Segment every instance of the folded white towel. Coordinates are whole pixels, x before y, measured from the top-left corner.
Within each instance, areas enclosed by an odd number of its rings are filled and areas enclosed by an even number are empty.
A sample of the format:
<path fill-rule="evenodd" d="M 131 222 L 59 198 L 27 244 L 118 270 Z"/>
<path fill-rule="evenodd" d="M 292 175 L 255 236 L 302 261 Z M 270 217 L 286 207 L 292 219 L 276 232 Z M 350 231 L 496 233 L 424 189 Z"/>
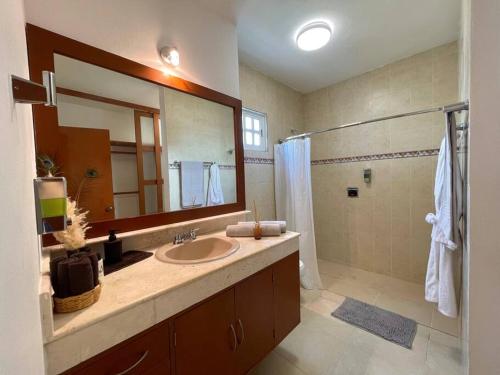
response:
<path fill-rule="evenodd" d="M 182 208 L 187 208 L 198 207 L 204 205 L 204 178 L 203 161 L 181 161 L 180 165 L 181 183 L 181 202 Z"/>
<path fill-rule="evenodd" d="M 286 221 L 260 221 L 261 226 L 262 225 L 267 224 L 276 224 L 280 225 L 281 233 L 285 233 L 287 231 L 286 226 L 287 225 Z M 248 224 L 255 225 L 255 221 L 251 222 L 246 221 L 248 222 L 238 222 L 238 224 Z"/>
<path fill-rule="evenodd" d="M 231 237 L 254 237 L 254 232 L 255 224 L 249 223 L 244 224 L 228 225 L 226 228 L 226 236 Z M 262 235 L 263 237 L 274 236 L 281 236 L 281 227 L 277 224 L 261 224 Z"/>

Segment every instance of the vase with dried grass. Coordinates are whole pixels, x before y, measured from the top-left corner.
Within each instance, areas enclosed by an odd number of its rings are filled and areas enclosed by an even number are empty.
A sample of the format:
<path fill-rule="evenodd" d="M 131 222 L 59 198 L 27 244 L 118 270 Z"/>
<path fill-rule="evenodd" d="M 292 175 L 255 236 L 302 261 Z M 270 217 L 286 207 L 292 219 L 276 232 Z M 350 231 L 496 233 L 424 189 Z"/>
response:
<path fill-rule="evenodd" d="M 65 255 L 51 260 L 51 280 L 55 293 L 53 297 L 54 305 L 54 311 L 58 313 L 64 313 L 76 311 L 82 309 L 91 305 L 98 301 L 101 291 L 101 285 L 99 277 L 102 264 L 97 254 L 91 252 L 86 247 L 85 233 L 89 228 L 86 218 L 88 212 L 82 210 L 77 206 L 77 202 L 67 198 L 67 214 L 68 224 L 66 230 L 54 233 L 55 239 L 63 245 L 65 250 Z M 76 258 L 89 257 L 84 261 L 89 263 L 91 267 L 89 272 L 84 272 L 87 277 L 83 281 L 90 285 L 79 291 L 74 293 L 67 293 L 73 286 L 73 280 L 69 286 L 58 269 L 58 265 L 63 263 L 66 257 Z M 65 293 L 60 292 L 64 289 Z"/>
<path fill-rule="evenodd" d="M 66 250 L 72 252 L 76 252 L 85 247 L 86 242 L 85 238 L 85 234 L 89 228 L 88 224 L 86 221 L 87 211 L 83 211 L 77 207 L 77 202 L 67 198 L 67 216 L 68 222 L 67 229 L 63 231 L 53 233 L 54 238 L 63 245 Z"/>
<path fill-rule="evenodd" d="M 262 229 L 260 223 L 259 217 L 256 204 L 254 199 L 253 203 L 254 207 L 255 228 L 254 226 L 254 239 L 259 240 L 262 238 Z"/>

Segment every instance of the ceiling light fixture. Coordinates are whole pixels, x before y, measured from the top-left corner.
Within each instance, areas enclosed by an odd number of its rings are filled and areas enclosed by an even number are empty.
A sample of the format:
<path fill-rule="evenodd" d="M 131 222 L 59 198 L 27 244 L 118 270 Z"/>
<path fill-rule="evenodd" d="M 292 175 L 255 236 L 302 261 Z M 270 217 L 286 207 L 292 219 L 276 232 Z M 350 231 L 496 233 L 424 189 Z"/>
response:
<path fill-rule="evenodd" d="M 333 28 L 327 23 L 323 21 L 318 21 L 307 24 L 300 29 L 296 38 L 297 46 L 301 49 L 305 51 L 313 51 L 319 49 L 323 47 L 328 43 L 331 38 L 333 32 Z"/>
<path fill-rule="evenodd" d="M 180 62 L 180 55 L 176 47 L 169 47 L 167 46 L 160 49 L 160 55 L 164 62 L 174 67 L 175 67 L 179 66 Z"/>

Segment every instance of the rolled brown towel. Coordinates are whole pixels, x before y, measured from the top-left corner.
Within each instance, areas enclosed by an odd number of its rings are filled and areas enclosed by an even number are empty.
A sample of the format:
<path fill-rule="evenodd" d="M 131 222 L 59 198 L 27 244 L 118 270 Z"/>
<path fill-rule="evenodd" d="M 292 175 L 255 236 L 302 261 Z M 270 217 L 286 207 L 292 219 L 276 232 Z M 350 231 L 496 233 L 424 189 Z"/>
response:
<path fill-rule="evenodd" d="M 93 272 L 94 287 L 98 285 L 99 283 L 99 274 L 98 257 L 96 252 L 92 251 L 88 253 L 88 257 L 91 263 Z"/>
<path fill-rule="evenodd" d="M 79 295 L 91 290 L 94 289 L 94 278 L 93 273 L 92 264 L 88 256 L 79 256 L 81 257 L 71 258 L 77 260 L 68 264 L 68 268 L 69 286 L 69 291 L 71 296 Z"/>
<path fill-rule="evenodd" d="M 231 237 L 253 237 L 254 233 L 255 223 L 246 223 L 244 224 L 228 225 L 226 228 L 226 236 Z M 262 232 L 262 236 L 266 237 L 271 236 L 280 236 L 281 232 L 280 225 L 278 224 L 262 224 L 260 225 Z"/>
<path fill-rule="evenodd" d="M 51 259 L 49 264 L 50 270 L 50 276 L 51 284 L 54 290 L 55 295 L 57 296 L 59 295 L 58 284 L 58 277 L 57 279 L 58 271 L 58 263 L 67 259 L 68 258 L 64 255 L 60 256 L 58 256 Z"/>
<path fill-rule="evenodd" d="M 69 259 L 62 260 L 57 263 L 57 280 L 56 285 L 54 289 L 58 298 L 65 298 L 70 296 L 70 292 L 69 269 L 69 264 L 76 262 L 79 258 L 67 258 Z"/>
<path fill-rule="evenodd" d="M 76 257 L 88 257 L 91 262 L 93 273 L 94 282 L 94 286 L 97 286 L 99 283 L 99 263 L 100 255 L 95 251 L 94 251 L 89 247 L 82 247 L 79 252 L 71 256 Z"/>

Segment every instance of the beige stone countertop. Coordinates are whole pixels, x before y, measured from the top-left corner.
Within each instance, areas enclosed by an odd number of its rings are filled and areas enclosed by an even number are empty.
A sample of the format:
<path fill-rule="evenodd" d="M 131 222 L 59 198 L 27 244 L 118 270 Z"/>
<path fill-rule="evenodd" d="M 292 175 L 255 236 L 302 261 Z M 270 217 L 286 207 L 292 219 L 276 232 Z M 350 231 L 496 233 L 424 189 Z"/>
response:
<path fill-rule="evenodd" d="M 128 334 L 121 335 L 129 337 L 159 322 L 228 287 L 290 254 L 297 250 L 299 234 L 294 232 L 287 232 L 278 237 L 265 237 L 258 241 L 252 238 L 236 238 L 240 244 L 240 248 L 230 256 L 210 262 L 186 265 L 165 263 L 158 260 L 154 255 L 145 260 L 111 274 L 105 276 L 101 295 L 99 301 L 88 308 L 72 313 L 53 315 L 53 325 L 51 330 L 45 329 L 45 344 L 52 343 L 92 325 L 115 316 L 120 318 L 123 327 L 120 327 L 120 321 L 109 321 L 111 329 L 120 329 L 131 323 L 127 317 L 119 314 L 129 310 L 135 310 L 138 314 L 132 319 L 137 327 Z M 206 235 L 226 236 L 224 230 Z M 90 350 L 83 357 L 90 357 L 95 350 Z M 51 296 L 44 295 L 45 300 Z M 146 251 L 153 251 L 157 249 L 150 249 Z"/>

